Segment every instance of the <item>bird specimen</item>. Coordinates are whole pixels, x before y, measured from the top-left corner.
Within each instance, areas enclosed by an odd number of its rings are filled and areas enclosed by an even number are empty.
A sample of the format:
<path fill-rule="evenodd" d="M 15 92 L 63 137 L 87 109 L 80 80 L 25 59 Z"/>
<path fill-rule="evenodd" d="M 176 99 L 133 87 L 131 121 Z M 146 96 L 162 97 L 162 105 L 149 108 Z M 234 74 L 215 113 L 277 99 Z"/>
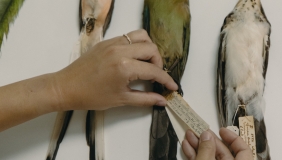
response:
<path fill-rule="evenodd" d="M 0 49 L 1 51 L 1 47 L 3 40 L 3 39 L 6 34 L 6 38 L 7 36 L 9 31 L 9 27 L 10 23 L 12 23 L 15 19 L 18 14 L 18 13 L 20 9 L 23 4 L 24 0 L 1 0 L 0 3 Z"/>
<path fill-rule="evenodd" d="M 77 44 L 75 46 L 73 52 L 71 56 L 71 62 L 75 60 L 82 54 L 88 51 L 92 47 L 99 42 L 103 40 L 103 37 L 110 23 L 114 5 L 114 0 L 80 0 L 80 13 L 81 21 L 80 26 L 81 30 L 80 37 Z M 88 111 L 86 121 L 86 139 L 90 149 L 89 160 L 100 160 L 104 159 L 104 136 L 103 132 L 104 128 L 104 115 L 103 111 Z M 73 112 L 74 111 L 69 111 L 65 112 L 59 112 L 57 116 L 47 155 L 47 160 L 55 160 L 56 156 L 60 143 L 61 143 L 66 131 Z"/>
<path fill-rule="evenodd" d="M 264 114 L 265 104 L 263 96 L 267 69 L 270 43 L 270 39 L 271 26 L 265 14 L 260 0 L 239 0 L 232 12 L 227 16 L 221 29 L 220 42 L 220 46 L 218 54 L 217 85 L 217 98 L 221 125 L 225 127 L 228 126 L 236 126 L 239 128 L 238 117 L 253 116 L 255 129 L 257 160 L 270 160 L 269 149 L 266 134 L 266 129 L 264 121 Z"/>
<path fill-rule="evenodd" d="M 143 15 L 143 27 L 148 33 L 153 42 L 157 45 L 159 51 L 162 57 L 164 65 L 163 67 L 179 86 L 178 94 L 183 94 L 180 84 L 180 81 L 183 75 L 188 56 L 190 37 L 190 19 L 189 0 L 145 0 Z M 176 159 L 177 149 L 177 143 L 178 139 L 164 107 L 153 106 L 153 112 L 150 139 L 150 151 L 149 160 L 172 160 Z M 167 90 L 159 83 L 154 83 L 153 91 L 162 94 Z"/>

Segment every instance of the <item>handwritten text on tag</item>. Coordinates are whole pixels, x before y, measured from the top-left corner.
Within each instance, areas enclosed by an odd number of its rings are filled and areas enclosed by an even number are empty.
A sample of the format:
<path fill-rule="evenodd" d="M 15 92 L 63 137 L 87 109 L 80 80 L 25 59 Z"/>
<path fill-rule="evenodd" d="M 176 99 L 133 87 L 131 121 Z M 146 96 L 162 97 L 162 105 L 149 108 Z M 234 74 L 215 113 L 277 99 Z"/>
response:
<path fill-rule="evenodd" d="M 258 159 L 257 158 L 256 149 L 256 144 L 255 129 L 253 116 L 247 116 L 245 117 L 239 117 L 239 123 L 240 135 L 242 138 L 248 145 L 251 149 L 253 154 L 254 160 Z"/>
<path fill-rule="evenodd" d="M 165 96 L 168 102 L 167 103 L 167 107 L 171 108 L 181 120 L 185 122 L 188 126 L 195 134 L 198 137 L 200 137 L 201 133 L 209 129 L 209 125 L 194 111 L 180 95 L 176 92 L 172 92 L 172 93 L 166 96 Z"/>

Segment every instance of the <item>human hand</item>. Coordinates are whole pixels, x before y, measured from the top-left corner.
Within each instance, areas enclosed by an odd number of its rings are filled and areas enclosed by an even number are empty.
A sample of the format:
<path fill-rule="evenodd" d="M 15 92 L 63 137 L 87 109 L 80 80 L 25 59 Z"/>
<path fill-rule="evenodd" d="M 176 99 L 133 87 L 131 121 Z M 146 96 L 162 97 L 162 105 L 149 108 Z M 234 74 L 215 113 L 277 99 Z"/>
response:
<path fill-rule="evenodd" d="M 235 158 L 229 150 L 218 138 L 212 131 L 206 131 L 201 134 L 200 139 L 199 139 L 194 135 L 192 131 L 188 130 L 186 133 L 185 138 L 187 138 L 183 141 L 182 146 L 183 151 L 189 160 L 207 160 L 211 159 L 224 160 L 249 160 L 253 159 L 252 153 L 248 145 L 244 142 L 242 138 L 238 136 L 229 130 L 225 128 L 221 128 L 219 132 L 220 135 L 224 142 L 231 148 L 232 152 L 234 152 Z"/>
<path fill-rule="evenodd" d="M 126 105 L 137 106 L 147 106 L 158 105 L 162 106 L 166 104 L 166 101 L 164 97 L 156 93 L 150 92 L 145 92 L 133 90 L 128 87 L 129 83 L 137 79 L 157 81 L 162 84 L 167 88 L 171 90 L 177 90 L 177 86 L 173 80 L 166 72 L 162 70 L 163 65 L 161 57 L 155 44 L 154 45 L 145 30 L 138 30 L 129 33 L 128 35 L 133 43 L 130 45 L 125 37 L 121 36 L 108 40 L 99 43 L 67 67 L 59 72 L 55 73 L 55 89 L 58 94 L 58 110 L 73 110 L 77 109 L 102 110 L 113 107 Z"/>

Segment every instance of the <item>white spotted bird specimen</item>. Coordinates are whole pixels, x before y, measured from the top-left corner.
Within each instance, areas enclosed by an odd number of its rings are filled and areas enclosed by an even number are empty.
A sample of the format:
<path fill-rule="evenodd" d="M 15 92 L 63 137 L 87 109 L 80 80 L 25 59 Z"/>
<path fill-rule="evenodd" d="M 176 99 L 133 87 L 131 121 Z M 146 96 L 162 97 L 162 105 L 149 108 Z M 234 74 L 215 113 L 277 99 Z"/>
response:
<path fill-rule="evenodd" d="M 265 126 L 264 119 L 265 102 L 263 97 L 268 60 L 270 43 L 270 38 L 271 26 L 263 10 L 261 0 L 239 0 L 232 12 L 226 17 L 221 30 L 220 42 L 220 46 L 218 54 L 217 85 L 217 94 L 221 125 L 225 127 L 228 126 L 238 126 L 238 117 L 247 116 L 253 116 L 255 123 L 256 142 L 257 158 L 259 160 L 269 160 L 270 158 Z"/>

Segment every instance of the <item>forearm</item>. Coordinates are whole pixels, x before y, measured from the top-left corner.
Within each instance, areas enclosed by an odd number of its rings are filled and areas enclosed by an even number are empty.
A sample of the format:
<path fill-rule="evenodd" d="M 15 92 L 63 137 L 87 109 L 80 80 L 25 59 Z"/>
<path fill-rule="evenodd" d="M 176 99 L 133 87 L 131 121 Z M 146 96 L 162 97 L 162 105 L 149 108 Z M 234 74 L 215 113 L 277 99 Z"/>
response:
<path fill-rule="evenodd" d="M 14 83 L 6 86 L 0 87 L 0 132 L 6 129 L 34 118 L 47 113 L 52 112 L 57 110 L 58 95 L 56 91 L 54 86 L 55 82 L 52 74 L 44 75 L 29 79 Z"/>

